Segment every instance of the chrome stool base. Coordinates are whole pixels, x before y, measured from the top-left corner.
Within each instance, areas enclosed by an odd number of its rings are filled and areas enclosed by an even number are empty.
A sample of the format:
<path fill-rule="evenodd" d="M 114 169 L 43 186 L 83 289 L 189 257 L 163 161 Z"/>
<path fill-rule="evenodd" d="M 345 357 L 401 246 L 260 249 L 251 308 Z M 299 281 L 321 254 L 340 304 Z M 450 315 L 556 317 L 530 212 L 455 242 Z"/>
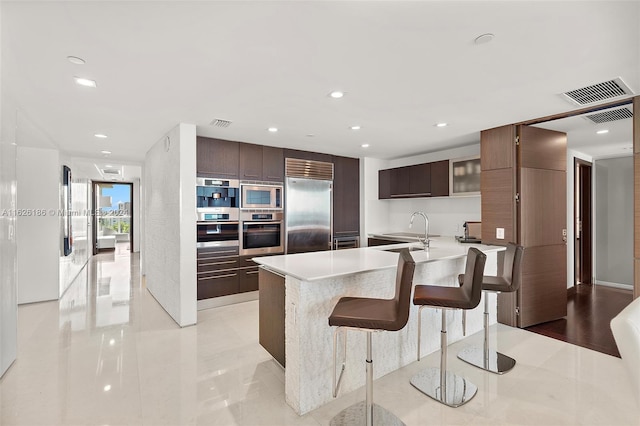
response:
<path fill-rule="evenodd" d="M 467 347 L 460 351 L 457 355 L 459 359 L 484 370 L 498 374 L 503 374 L 511 370 L 516 364 L 516 360 L 508 356 L 490 349 L 486 353 L 483 349 L 476 347 Z"/>
<path fill-rule="evenodd" d="M 441 386 L 441 370 L 438 368 L 428 368 L 413 376 L 410 381 L 412 385 L 426 395 L 439 402 L 451 407 L 458 407 L 470 401 L 477 394 L 477 388 L 474 384 L 462 377 L 458 376 L 451 372 L 445 371 L 445 381 Z"/>
<path fill-rule="evenodd" d="M 364 425 L 366 422 L 366 401 L 361 401 L 345 409 L 332 418 L 330 422 L 330 426 L 357 425 Z M 373 404 L 373 424 L 383 426 L 406 426 L 398 417 L 377 404 Z"/>

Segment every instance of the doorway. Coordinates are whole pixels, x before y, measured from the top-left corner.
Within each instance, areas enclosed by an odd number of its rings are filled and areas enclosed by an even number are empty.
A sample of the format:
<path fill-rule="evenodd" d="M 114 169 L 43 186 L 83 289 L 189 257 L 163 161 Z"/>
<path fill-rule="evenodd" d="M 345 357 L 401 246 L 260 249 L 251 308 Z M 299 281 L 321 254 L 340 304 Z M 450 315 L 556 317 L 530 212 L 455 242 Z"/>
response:
<path fill-rule="evenodd" d="M 133 184 L 129 183 L 99 182 L 93 182 L 93 220 L 93 255 L 107 251 L 114 251 L 119 254 L 128 254 L 132 252 L 133 234 Z"/>
<path fill-rule="evenodd" d="M 574 166 L 574 273 L 574 286 L 581 284 L 592 284 L 592 240 L 592 163 L 575 157 Z"/>

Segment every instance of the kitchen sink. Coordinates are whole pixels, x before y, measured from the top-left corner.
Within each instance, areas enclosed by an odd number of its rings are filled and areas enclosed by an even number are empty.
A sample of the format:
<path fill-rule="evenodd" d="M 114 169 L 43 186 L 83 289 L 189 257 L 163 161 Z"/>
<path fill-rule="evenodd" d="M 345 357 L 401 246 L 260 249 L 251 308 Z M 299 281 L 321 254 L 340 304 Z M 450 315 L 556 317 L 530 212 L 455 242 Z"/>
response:
<path fill-rule="evenodd" d="M 403 247 L 405 248 L 400 248 L 384 249 L 383 251 L 393 252 L 398 253 L 403 250 L 408 248 L 410 252 L 411 251 L 424 251 L 424 249 L 419 247 Z"/>
<path fill-rule="evenodd" d="M 399 232 L 396 233 L 392 233 L 382 234 L 383 236 L 401 238 L 409 238 L 413 239 L 424 238 L 424 233 Z M 440 235 L 430 234 L 428 236 L 429 238 L 436 237 L 440 237 Z"/>

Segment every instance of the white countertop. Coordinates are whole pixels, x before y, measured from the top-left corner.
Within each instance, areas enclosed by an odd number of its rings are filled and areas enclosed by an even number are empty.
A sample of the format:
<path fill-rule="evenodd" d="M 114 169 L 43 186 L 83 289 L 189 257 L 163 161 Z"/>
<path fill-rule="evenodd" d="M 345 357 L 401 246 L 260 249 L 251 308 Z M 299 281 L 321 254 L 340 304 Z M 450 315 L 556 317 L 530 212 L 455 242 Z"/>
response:
<path fill-rule="evenodd" d="M 408 247 L 419 247 L 419 244 L 411 243 L 380 246 L 340 250 L 315 252 L 273 256 L 259 257 L 251 259 L 270 270 L 306 281 L 314 281 L 376 270 L 397 267 L 398 253 L 385 251 L 384 249 Z M 500 251 L 505 249 L 504 247 L 479 244 L 458 243 L 453 237 L 437 237 L 431 239 L 430 251 L 418 250 L 410 252 L 416 263 L 430 262 L 466 256 L 469 247 L 475 247 L 484 252 Z"/>

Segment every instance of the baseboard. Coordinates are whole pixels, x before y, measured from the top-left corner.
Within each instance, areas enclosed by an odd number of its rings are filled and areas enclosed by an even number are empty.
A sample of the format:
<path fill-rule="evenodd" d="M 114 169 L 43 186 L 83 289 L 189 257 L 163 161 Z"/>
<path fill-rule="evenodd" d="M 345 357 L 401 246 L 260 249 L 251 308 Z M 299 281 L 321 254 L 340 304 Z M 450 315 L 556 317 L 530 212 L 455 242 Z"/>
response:
<path fill-rule="evenodd" d="M 627 290 L 633 290 L 633 285 L 631 284 L 626 284 L 616 283 L 599 280 L 595 280 L 595 284 L 598 285 L 616 288 Z"/>
<path fill-rule="evenodd" d="M 257 300 L 259 293 L 258 291 L 253 291 L 251 292 L 247 292 L 225 296 L 218 297 L 207 299 L 197 301 L 197 310 L 200 310 L 214 308 L 232 304 L 240 303 L 248 301 Z"/>

